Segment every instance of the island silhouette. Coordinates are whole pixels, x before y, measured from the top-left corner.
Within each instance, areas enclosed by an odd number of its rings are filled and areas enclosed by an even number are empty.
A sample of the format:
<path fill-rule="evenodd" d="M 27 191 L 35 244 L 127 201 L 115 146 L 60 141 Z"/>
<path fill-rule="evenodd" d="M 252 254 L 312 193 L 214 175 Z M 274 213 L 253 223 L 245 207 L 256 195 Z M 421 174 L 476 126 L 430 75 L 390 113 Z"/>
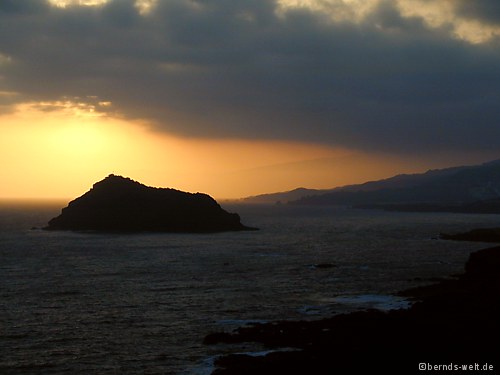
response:
<path fill-rule="evenodd" d="M 150 187 L 126 177 L 111 174 L 95 184 L 89 191 L 69 203 L 67 207 L 63 208 L 60 215 L 50 220 L 44 230 L 53 230 L 94 231 L 107 232 L 190 232 L 194 233 L 251 230 L 256 229 L 242 225 L 238 213 L 228 213 L 209 195 L 201 193 L 189 193 L 169 188 L 160 188 Z"/>

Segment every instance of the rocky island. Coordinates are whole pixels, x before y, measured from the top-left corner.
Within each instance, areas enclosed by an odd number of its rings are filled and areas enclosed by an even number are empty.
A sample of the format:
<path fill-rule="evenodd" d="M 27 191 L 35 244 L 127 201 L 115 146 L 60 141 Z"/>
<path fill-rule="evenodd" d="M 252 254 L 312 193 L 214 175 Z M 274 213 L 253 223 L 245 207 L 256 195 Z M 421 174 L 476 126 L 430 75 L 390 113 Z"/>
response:
<path fill-rule="evenodd" d="M 91 189 L 83 195 L 69 203 L 67 207 L 62 209 L 62 213 L 49 221 L 46 230 L 63 230 L 86 231 L 115 232 L 188 232 L 198 233 L 203 232 L 238 231 L 255 229 L 243 225 L 238 214 L 225 211 L 213 198 L 206 194 L 198 193 L 190 193 L 168 188 L 156 188 L 147 186 L 128 178 L 111 174 L 101 181 L 95 183 Z"/>

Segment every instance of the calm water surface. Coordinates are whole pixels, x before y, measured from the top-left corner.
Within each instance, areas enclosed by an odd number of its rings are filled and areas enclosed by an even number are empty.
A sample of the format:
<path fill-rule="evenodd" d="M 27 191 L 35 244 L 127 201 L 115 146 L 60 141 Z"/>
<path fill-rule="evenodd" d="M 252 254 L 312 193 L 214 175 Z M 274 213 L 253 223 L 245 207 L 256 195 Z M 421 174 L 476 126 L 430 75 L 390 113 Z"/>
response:
<path fill-rule="evenodd" d="M 210 374 L 212 357 L 232 348 L 220 346 L 203 346 L 203 337 L 212 331 L 230 330 L 247 322 L 286 319 L 316 319 L 336 313 L 369 307 L 388 308 L 400 306 L 401 300 L 387 297 L 399 290 L 427 282 L 432 278 L 461 272 L 470 252 L 488 246 L 484 244 L 450 242 L 431 239 L 441 231 L 453 232 L 483 226 L 499 226 L 500 215 L 488 215 L 391 213 L 341 208 L 311 208 L 280 206 L 227 206 L 227 210 L 239 212 L 245 225 L 260 227 L 261 231 L 194 235 L 190 234 L 166 234 L 108 235 L 30 230 L 32 226 L 42 226 L 60 210 L 53 206 L 21 206 L 1 204 L 0 210 L 0 372 L 10 374 L 38 373 L 105 374 L 139 373 L 156 374 Z"/>

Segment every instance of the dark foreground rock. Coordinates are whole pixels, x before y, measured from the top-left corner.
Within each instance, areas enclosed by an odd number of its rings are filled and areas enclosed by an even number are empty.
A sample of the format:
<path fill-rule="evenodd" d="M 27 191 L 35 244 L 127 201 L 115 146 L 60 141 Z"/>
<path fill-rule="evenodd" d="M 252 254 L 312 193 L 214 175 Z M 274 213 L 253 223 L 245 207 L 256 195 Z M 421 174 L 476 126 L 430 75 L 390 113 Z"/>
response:
<path fill-rule="evenodd" d="M 481 228 L 477 229 L 474 229 L 470 231 L 455 234 L 451 234 L 441 233 L 440 236 L 441 239 L 450 240 L 463 241 L 486 242 L 496 242 L 500 243 L 500 228 Z"/>
<path fill-rule="evenodd" d="M 193 194 L 171 189 L 149 187 L 128 178 L 111 175 L 103 180 L 94 184 L 91 190 L 80 197 L 70 202 L 60 215 L 50 220 L 45 230 L 111 231 L 130 232 L 152 231 L 157 232 L 208 232 L 248 230 L 252 229 L 241 224 L 239 215 L 235 213 L 228 213 L 212 198 L 208 195 L 199 193 Z"/>
<path fill-rule="evenodd" d="M 223 356 L 216 360 L 213 375 L 278 374 L 398 374 L 437 373 L 473 373 L 494 374 L 500 371 L 500 347 L 498 343 L 500 328 L 500 246 L 472 253 L 466 265 L 466 273 L 454 279 L 443 281 L 438 284 L 405 291 L 401 294 L 417 300 L 410 309 L 385 312 L 373 310 L 341 315 L 317 321 L 279 322 L 254 325 L 240 328 L 232 333 L 214 333 L 205 338 L 205 344 L 255 342 L 265 344 L 269 349 L 296 348 L 296 351 L 275 351 L 265 356 L 233 355 Z M 464 371 L 463 365 L 473 365 Z"/>

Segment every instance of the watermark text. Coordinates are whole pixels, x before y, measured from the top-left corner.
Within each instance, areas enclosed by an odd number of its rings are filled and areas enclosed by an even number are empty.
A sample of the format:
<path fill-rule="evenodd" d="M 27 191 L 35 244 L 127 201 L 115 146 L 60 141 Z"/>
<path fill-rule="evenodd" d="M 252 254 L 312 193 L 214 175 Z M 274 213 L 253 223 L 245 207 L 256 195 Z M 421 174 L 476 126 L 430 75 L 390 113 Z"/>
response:
<path fill-rule="evenodd" d="M 418 369 L 421 371 L 494 371 L 494 367 L 492 364 L 484 363 L 468 363 L 470 364 L 449 363 L 435 364 L 424 362 L 418 363 Z"/>

